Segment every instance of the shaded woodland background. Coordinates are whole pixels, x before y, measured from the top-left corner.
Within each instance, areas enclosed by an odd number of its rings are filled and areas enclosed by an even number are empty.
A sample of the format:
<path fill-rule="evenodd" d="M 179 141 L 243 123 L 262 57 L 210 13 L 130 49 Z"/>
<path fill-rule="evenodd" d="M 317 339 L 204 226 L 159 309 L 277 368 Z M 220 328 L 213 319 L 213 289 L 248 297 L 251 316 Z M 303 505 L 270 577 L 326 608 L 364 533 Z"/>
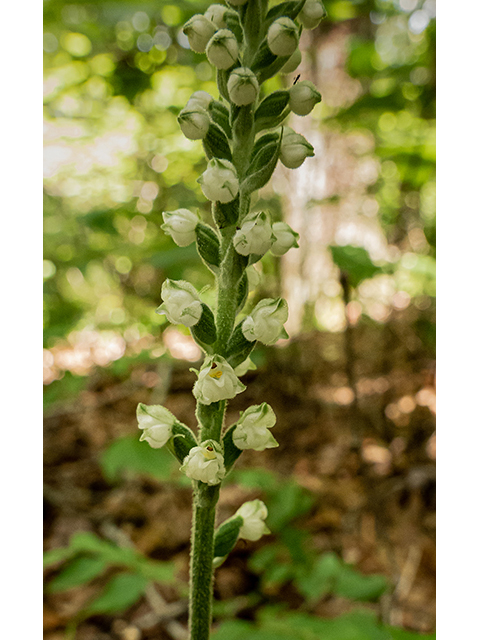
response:
<path fill-rule="evenodd" d="M 249 300 L 282 295 L 289 301 L 289 341 L 253 352 L 257 369 L 244 377 L 248 390 L 229 403 L 228 424 L 250 404 L 268 401 L 277 413 L 277 450 L 243 454 L 222 493 L 218 520 L 228 518 L 244 500 L 260 497 L 268 504 L 271 535 L 255 543 L 241 542 L 216 573 L 215 639 L 413 640 L 435 628 L 435 328 L 435 2 L 431 0 L 325 0 L 328 16 L 315 31 L 302 34 L 303 61 L 296 73 L 269 81 L 268 90 L 290 86 L 298 73 L 317 84 L 324 99 L 306 119 L 292 116 L 290 124 L 313 144 L 317 155 L 293 172 L 280 167 L 256 203 L 300 232 L 300 246 L 280 260 L 268 255 L 260 263 L 261 282 Z M 162 211 L 188 207 L 210 215 L 196 180 L 206 164 L 200 143 L 184 139 L 175 118 L 193 91 L 203 89 L 217 96 L 213 72 L 205 57 L 190 51 L 180 27 L 193 14 L 205 11 L 209 2 L 68 2 L 45 1 L 45 263 L 45 639 L 185 639 L 191 492 L 174 459 L 137 442 L 136 403 L 164 403 L 180 420 L 195 427 L 191 371 L 201 354 L 186 332 L 154 313 L 165 277 L 189 280 L 213 302 L 212 279 L 192 247 L 179 248 L 159 230 Z"/>

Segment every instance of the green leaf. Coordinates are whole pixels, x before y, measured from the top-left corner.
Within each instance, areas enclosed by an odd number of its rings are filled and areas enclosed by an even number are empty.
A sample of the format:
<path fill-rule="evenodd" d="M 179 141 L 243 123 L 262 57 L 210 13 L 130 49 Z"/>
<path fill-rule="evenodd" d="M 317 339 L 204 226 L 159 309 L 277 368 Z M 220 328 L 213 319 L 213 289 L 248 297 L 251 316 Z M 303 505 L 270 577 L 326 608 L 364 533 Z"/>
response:
<path fill-rule="evenodd" d="M 188 455 L 190 449 L 198 444 L 192 431 L 187 427 L 181 423 L 178 422 L 173 425 L 172 432 L 174 437 L 170 440 L 172 451 L 179 462 L 183 463 L 184 458 Z"/>
<path fill-rule="evenodd" d="M 215 157 L 225 159 L 231 162 L 232 158 L 232 155 L 228 139 L 222 128 L 221 128 L 215 123 L 211 122 L 207 133 L 202 142 L 206 155 L 209 160 Z"/>
<path fill-rule="evenodd" d="M 214 123 L 220 127 L 228 138 L 232 137 L 231 136 L 230 115 L 229 109 L 223 104 L 219 101 L 215 100 L 212 100 L 208 107 L 209 114 Z"/>
<path fill-rule="evenodd" d="M 314 501 L 314 497 L 302 487 L 293 482 L 289 482 L 282 485 L 282 489 L 270 497 L 269 506 L 269 527 L 274 531 L 281 531 L 284 526 L 299 516 L 304 514 L 309 511 Z"/>
<path fill-rule="evenodd" d="M 227 11 L 224 16 L 225 21 L 229 30 L 233 32 L 239 44 L 243 43 L 243 31 L 237 11 Z"/>
<path fill-rule="evenodd" d="M 227 344 L 225 352 L 225 357 L 229 364 L 234 368 L 246 360 L 256 345 L 256 341 L 248 341 L 245 337 L 242 331 L 242 327 L 243 321 L 241 323 L 237 324 L 228 343 Z"/>
<path fill-rule="evenodd" d="M 225 433 L 223 437 L 222 442 L 224 449 L 224 462 L 227 473 L 243 451 L 236 446 L 233 441 L 233 433 L 236 425 L 232 425 Z"/>
<path fill-rule="evenodd" d="M 260 104 L 255 113 L 255 131 L 257 134 L 260 130 L 277 127 L 283 121 L 290 111 L 287 107 L 289 102 L 289 92 L 284 90 L 279 91 L 275 91 L 265 98 Z"/>
<path fill-rule="evenodd" d="M 370 601 L 376 601 L 385 592 L 388 587 L 388 582 L 384 576 L 380 575 L 364 575 L 358 572 L 352 567 L 345 565 L 340 573 L 334 590 L 336 594 L 342 597 L 353 600 Z"/>
<path fill-rule="evenodd" d="M 312 565 L 299 568 L 295 581 L 295 584 L 299 592 L 310 601 L 320 598 L 327 594 L 332 593 L 339 574 L 342 569 L 342 562 L 335 553 L 323 553 Z"/>
<path fill-rule="evenodd" d="M 190 328 L 193 338 L 201 344 L 211 345 L 215 342 L 217 337 L 214 314 L 206 304 L 202 303 L 202 314 L 198 322 Z"/>
<path fill-rule="evenodd" d="M 228 226 L 235 225 L 238 219 L 239 211 L 239 195 L 235 199 L 227 203 L 215 202 L 212 207 L 213 215 L 216 224 L 219 229 L 223 229 Z"/>
<path fill-rule="evenodd" d="M 356 247 L 349 245 L 344 246 L 329 246 L 335 264 L 344 272 L 348 275 L 348 279 L 351 286 L 356 287 L 364 280 L 370 278 L 379 273 L 382 273 L 382 268 L 373 264 L 369 254 L 363 247 Z"/>
<path fill-rule="evenodd" d="M 239 282 L 238 288 L 237 309 L 237 314 L 243 308 L 247 299 L 249 291 L 248 280 L 247 274 L 244 272 Z"/>
<path fill-rule="evenodd" d="M 73 560 L 56 576 L 48 584 L 46 590 L 51 593 L 63 591 L 85 584 L 102 573 L 108 565 L 107 561 L 101 558 L 89 557 L 80 557 Z"/>
<path fill-rule="evenodd" d="M 196 236 L 197 250 L 201 258 L 209 269 L 216 273 L 220 264 L 220 241 L 216 232 L 209 226 L 202 223 L 198 223 L 195 229 Z"/>
<path fill-rule="evenodd" d="M 46 568 L 60 563 L 70 558 L 78 552 L 70 547 L 64 547 L 50 550 L 44 553 L 43 558 L 43 567 Z"/>
<path fill-rule="evenodd" d="M 264 186 L 271 178 L 279 157 L 281 144 L 281 136 L 277 136 L 277 140 L 265 144 L 261 146 L 253 158 L 247 172 L 246 178 L 242 183 L 242 189 L 246 192 L 250 193 Z"/>
<path fill-rule="evenodd" d="M 392 640 L 436 640 L 436 633 L 426 635 L 408 631 L 401 629 L 393 627 L 386 627 L 386 629 L 390 634 Z"/>
<path fill-rule="evenodd" d="M 144 442 L 140 442 L 137 436 L 127 436 L 116 440 L 105 450 L 100 459 L 102 471 L 108 481 L 113 482 L 119 480 L 126 471 L 150 475 L 159 480 L 165 481 L 172 480 L 172 474 L 177 470 L 178 464 L 165 448 L 154 449 Z"/>
<path fill-rule="evenodd" d="M 302 9 L 304 5 L 306 0 L 301 0 L 297 1 L 289 1 L 283 2 L 271 8 L 268 12 L 266 18 L 267 28 L 277 19 L 284 16 L 294 20 L 298 15 Z"/>
<path fill-rule="evenodd" d="M 87 615 L 100 614 L 107 614 L 122 613 L 138 601 L 143 594 L 149 582 L 146 578 L 138 574 L 122 573 L 112 578 L 107 584 L 100 596 L 90 603 L 86 611 Z"/>
<path fill-rule="evenodd" d="M 215 533 L 214 544 L 214 557 L 222 558 L 228 555 L 233 549 L 238 539 L 240 529 L 243 523 L 243 519 L 239 516 L 228 520 L 221 525 L 220 526 Z"/>

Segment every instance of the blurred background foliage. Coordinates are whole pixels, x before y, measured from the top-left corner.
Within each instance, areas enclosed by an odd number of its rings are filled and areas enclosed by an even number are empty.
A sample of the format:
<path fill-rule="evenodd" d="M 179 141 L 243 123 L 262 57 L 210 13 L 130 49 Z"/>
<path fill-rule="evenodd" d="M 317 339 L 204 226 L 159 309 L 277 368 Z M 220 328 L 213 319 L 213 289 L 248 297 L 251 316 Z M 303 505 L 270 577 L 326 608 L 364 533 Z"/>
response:
<path fill-rule="evenodd" d="M 179 248 L 159 230 L 162 211 L 183 207 L 198 209 L 208 220 L 209 208 L 196 181 L 206 163 L 200 142 L 184 139 L 175 117 L 193 91 L 201 89 L 217 95 L 213 71 L 204 56 L 190 51 L 180 27 L 191 14 L 205 11 L 209 3 L 198 1 L 115 2 L 111 0 L 75 3 L 58 0 L 47 0 L 44 5 L 45 105 L 45 383 L 52 383 L 68 374 L 83 375 L 126 355 L 137 355 L 149 349 L 165 327 L 165 318 L 154 313 L 159 303 L 161 284 L 166 277 L 187 279 L 200 289 L 212 283 L 211 275 L 201 265 L 194 246 Z M 431 307 L 434 294 L 435 246 L 434 118 L 435 74 L 435 0 L 325 0 L 328 17 L 305 45 L 304 61 L 314 60 L 316 42 L 327 40 L 340 29 L 344 39 L 344 66 L 350 83 L 348 92 L 322 91 L 324 99 L 311 116 L 314 128 L 346 138 L 360 135 L 360 156 L 377 167 L 358 203 L 356 214 L 380 222 L 387 253 L 372 256 L 376 268 L 361 272 L 365 281 L 356 294 L 364 316 L 383 321 L 388 314 L 373 313 L 364 299 L 384 299 L 389 310 L 414 304 L 421 310 Z M 326 304 L 322 313 L 306 305 L 299 329 L 341 330 Z M 274 291 L 282 274 L 280 265 L 268 255 L 263 261 L 265 295 Z M 263 198 L 277 218 L 281 216 L 280 194 L 269 192 Z M 342 298 L 341 290 L 332 286 L 327 293 L 334 307 Z M 328 197 L 328 207 L 341 205 L 342 193 Z M 334 262 L 344 270 L 341 245 L 333 255 Z M 350 261 L 351 284 L 359 285 L 355 264 Z M 293 77 L 281 76 L 270 83 L 290 85 Z M 354 242 L 339 238 L 335 245 L 362 244 L 362 237 Z M 163 351 L 156 342 L 157 356 Z"/>

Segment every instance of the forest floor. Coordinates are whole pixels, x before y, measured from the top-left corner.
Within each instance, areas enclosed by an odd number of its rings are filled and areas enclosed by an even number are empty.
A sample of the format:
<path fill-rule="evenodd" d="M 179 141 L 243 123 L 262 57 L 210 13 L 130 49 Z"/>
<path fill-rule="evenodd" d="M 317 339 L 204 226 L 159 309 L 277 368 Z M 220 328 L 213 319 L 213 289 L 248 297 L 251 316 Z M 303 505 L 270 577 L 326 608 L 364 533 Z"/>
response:
<path fill-rule="evenodd" d="M 385 326 L 361 324 L 347 334 L 313 333 L 291 341 L 288 345 L 260 352 L 261 365 L 243 378 L 248 389 L 229 403 L 227 422 L 232 424 L 241 409 L 266 401 L 273 407 L 278 419 L 273 431 L 280 447 L 262 452 L 245 451 L 236 465 L 241 470 L 263 467 L 297 483 L 313 498 L 308 509 L 294 521 L 294 526 L 308 534 L 312 547 L 319 553 L 334 552 L 364 574 L 384 574 L 392 587 L 378 602 L 368 604 L 389 624 L 425 633 L 435 628 L 435 379 L 433 355 L 418 335 L 418 323 L 407 312 L 398 313 Z M 75 399 L 53 405 L 45 414 L 45 549 L 66 548 L 73 533 L 84 531 L 134 546 L 150 559 L 174 561 L 184 585 L 188 577 L 191 491 L 184 482 L 162 482 L 146 474 L 125 473 L 116 483 L 106 479 L 100 463 L 103 452 L 118 438 L 138 433 L 135 414 L 137 403 L 162 403 L 182 421 L 194 428 L 194 400 L 191 391 L 195 377 L 187 363 L 169 358 L 132 365 L 126 375 L 99 368 Z M 96 615 L 80 622 L 75 640 L 101 640 L 180 639 L 187 622 L 185 590 L 177 586 L 158 584 L 151 593 L 120 615 Z M 236 616 L 252 620 L 263 601 L 283 603 L 291 609 L 303 608 L 302 597 L 289 582 L 263 584 L 247 562 L 249 554 L 271 541 L 268 536 L 255 543 L 240 543 L 216 572 L 215 599 L 221 603 L 233 602 Z M 105 583 L 105 575 L 63 592 L 45 592 L 45 640 L 64 640 L 66 628 Z M 219 505 L 219 521 L 228 517 L 246 500 L 264 497 L 261 489 L 232 482 L 222 490 Z M 350 600 L 332 595 L 317 599 L 308 612 L 320 617 L 332 618 L 353 608 Z M 160 602 L 170 613 L 155 617 L 154 607 Z M 46 585 L 57 574 L 58 566 L 46 569 Z M 261 593 L 258 605 L 244 599 L 253 591 Z"/>

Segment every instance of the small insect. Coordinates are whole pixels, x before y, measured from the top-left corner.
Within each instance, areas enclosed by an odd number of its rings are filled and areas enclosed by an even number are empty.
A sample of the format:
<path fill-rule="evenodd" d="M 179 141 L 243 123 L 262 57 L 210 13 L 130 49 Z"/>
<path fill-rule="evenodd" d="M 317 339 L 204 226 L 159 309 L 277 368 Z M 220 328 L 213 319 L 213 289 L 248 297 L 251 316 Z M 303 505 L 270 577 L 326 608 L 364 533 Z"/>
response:
<path fill-rule="evenodd" d="M 294 80 L 293 85 L 295 85 L 298 81 L 300 79 L 300 75 L 302 74 L 298 74 Z"/>

